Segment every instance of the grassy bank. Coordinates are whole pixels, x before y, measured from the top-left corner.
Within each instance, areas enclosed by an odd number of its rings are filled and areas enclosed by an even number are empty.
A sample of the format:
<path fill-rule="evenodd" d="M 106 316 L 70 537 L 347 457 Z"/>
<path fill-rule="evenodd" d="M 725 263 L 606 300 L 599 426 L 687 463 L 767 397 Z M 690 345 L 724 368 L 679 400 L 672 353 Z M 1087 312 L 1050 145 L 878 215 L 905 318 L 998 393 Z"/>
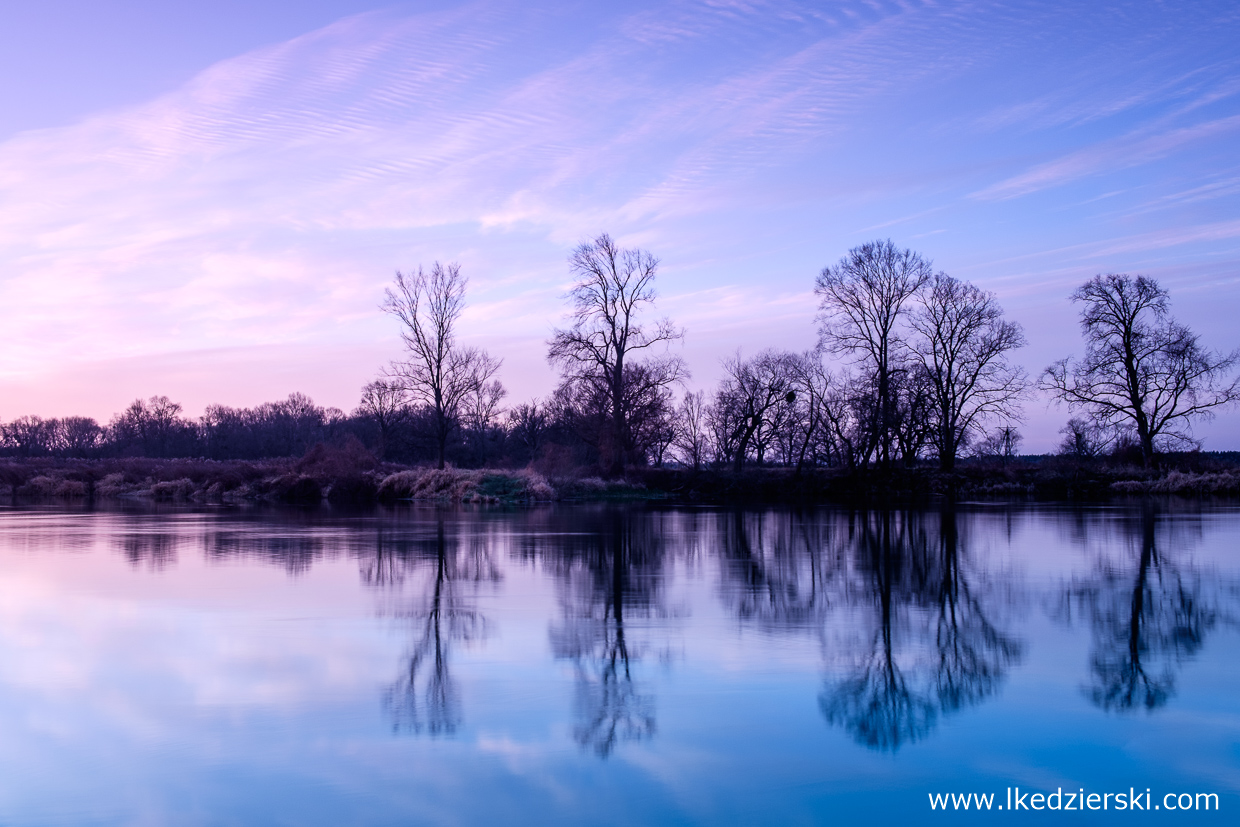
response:
<path fill-rule="evenodd" d="M 227 461 L 137 458 L 93 460 L 35 459 L 0 461 L 0 500 L 11 502 L 63 502 L 101 500 L 142 500 L 189 503 L 223 503 L 360 504 L 414 500 L 466 503 L 527 503 L 585 499 L 645 497 L 649 493 L 640 482 L 605 482 L 597 478 L 550 480 L 532 471 L 433 469 L 378 463 L 367 453 L 318 447 L 302 458 L 255 461 Z"/>
<path fill-rule="evenodd" d="M 364 451 L 317 447 L 304 457 L 253 462 L 139 458 L 96 460 L 25 459 L 0 461 L 0 497 L 9 502 L 43 502 L 140 499 L 160 502 L 346 504 L 411 501 L 508 504 L 603 499 L 656 499 L 710 503 L 916 502 L 939 498 L 1057 501 L 1096 501 L 1135 496 L 1240 497 L 1240 461 L 1193 454 L 1157 471 L 1105 461 L 1083 461 L 1052 457 L 1015 459 L 1005 464 L 970 463 L 949 474 L 927 467 L 853 471 L 819 469 L 799 474 L 790 469 L 755 468 L 739 473 L 719 470 L 639 469 L 620 482 L 585 476 L 550 478 L 529 470 L 439 470 L 380 463 Z"/>

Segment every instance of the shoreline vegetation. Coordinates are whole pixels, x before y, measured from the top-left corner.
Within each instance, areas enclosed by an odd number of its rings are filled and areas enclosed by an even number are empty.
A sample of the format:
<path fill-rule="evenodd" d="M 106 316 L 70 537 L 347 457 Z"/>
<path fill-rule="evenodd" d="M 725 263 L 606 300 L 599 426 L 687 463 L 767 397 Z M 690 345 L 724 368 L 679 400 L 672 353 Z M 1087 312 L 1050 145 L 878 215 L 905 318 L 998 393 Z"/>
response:
<path fill-rule="evenodd" d="M 414 502 L 511 505 L 619 500 L 731 505 L 750 504 L 913 504 L 933 500 L 1093 502 L 1144 496 L 1215 497 L 1240 498 L 1240 452 L 1169 454 L 1158 470 L 1115 460 L 1036 456 L 964 463 L 947 473 L 928 463 L 912 467 L 837 469 L 750 468 L 738 473 L 726 468 L 638 468 L 622 478 L 607 479 L 579 474 L 551 477 L 535 470 L 439 468 L 379 462 L 357 442 L 340 447 L 317 444 L 302 458 L 243 460 L 120 458 L 94 459 L 29 458 L 0 460 L 0 499 L 9 504 L 79 503 L 121 501 L 235 505 L 269 503 L 352 506 Z"/>
<path fill-rule="evenodd" d="M 23 416 L 0 424 L 0 457 L 0 497 L 48 499 L 147 498 L 155 501 L 361 503 L 413 500 L 507 503 L 613 498 L 772 503 L 909 501 L 933 497 L 1080 500 L 1149 494 L 1240 495 L 1240 455 L 1203 454 L 1192 427 L 1240 404 L 1240 350 L 1216 353 L 1170 315 L 1168 293 L 1153 278 L 1100 273 L 1074 291 L 1086 352 L 1048 365 L 1036 382 L 1012 358 L 1026 342 L 1020 324 L 1006 320 L 994 294 L 933 269 L 929 260 L 888 240 L 863 244 L 820 273 L 813 288 L 819 303 L 817 347 L 801 353 L 772 348 L 722 359 L 723 375 L 713 388 L 690 390 L 688 365 L 674 350 L 686 333 L 670 319 L 654 317 L 658 260 L 646 250 L 621 248 L 605 233 L 573 250 L 565 322 L 547 341 L 547 359 L 560 378 L 550 396 L 503 407 L 502 360 L 457 338 L 468 282 L 455 262 L 397 274 L 381 308 L 399 323 L 403 353 L 366 386 L 354 411 L 319 406 L 301 392 L 247 409 L 214 404 L 194 419 L 166 395 L 135 400 L 105 425 L 85 416 Z M 1066 406 L 1070 415 L 1054 455 L 1022 456 L 1019 423 L 1034 392 Z"/>

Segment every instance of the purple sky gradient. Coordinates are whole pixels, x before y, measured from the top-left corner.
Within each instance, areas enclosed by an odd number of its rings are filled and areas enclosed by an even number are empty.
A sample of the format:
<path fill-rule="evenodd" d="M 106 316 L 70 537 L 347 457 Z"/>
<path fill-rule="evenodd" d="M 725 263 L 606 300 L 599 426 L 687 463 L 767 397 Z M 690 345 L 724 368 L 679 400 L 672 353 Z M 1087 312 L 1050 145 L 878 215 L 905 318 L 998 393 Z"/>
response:
<path fill-rule="evenodd" d="M 0 71 L 13 82 L 0 91 L 0 298 L 7 346 L 0 353 L 0 417 L 83 413 L 105 420 L 136 397 L 167 393 L 196 415 L 210 402 L 247 406 L 302 390 L 321 403 L 352 409 L 361 386 L 400 351 L 397 329 L 377 308 L 394 270 L 459 260 L 471 284 L 463 337 L 503 355 L 511 402 L 548 393 L 554 384 L 543 344 L 560 317 L 570 248 L 603 230 L 660 257 L 661 310 L 689 329 L 683 350 L 697 388 L 714 385 L 722 355 L 774 346 L 806 350 L 815 343 L 813 277 L 857 243 L 887 237 L 934 260 L 937 267 L 994 291 L 1031 341 L 1018 357 L 1033 375 L 1053 359 L 1082 350 L 1069 292 L 1096 272 L 1146 272 L 1171 289 L 1173 310 L 1217 350 L 1236 348 L 1240 294 L 1240 9 L 1233 3 L 764 3 L 760 2 L 584 3 L 127 3 L 120 10 L 64 1 L 23 8 L 0 36 Z M 1039 399 L 1028 404 L 1026 451 L 1049 450 L 1068 414 Z M 1232 411 L 1199 430 L 1210 449 L 1240 449 L 1240 414 Z"/>

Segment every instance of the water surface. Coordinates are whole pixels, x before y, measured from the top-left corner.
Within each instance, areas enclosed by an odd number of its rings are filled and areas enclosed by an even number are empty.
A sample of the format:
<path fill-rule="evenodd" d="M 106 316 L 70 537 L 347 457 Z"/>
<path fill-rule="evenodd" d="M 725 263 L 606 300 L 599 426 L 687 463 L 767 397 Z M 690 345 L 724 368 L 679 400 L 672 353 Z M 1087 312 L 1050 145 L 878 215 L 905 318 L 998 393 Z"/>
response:
<path fill-rule="evenodd" d="M 1240 795 L 1240 509 L 1145 506 L 1094 509 L 986 507 L 891 512 L 686 509 L 578 505 L 519 511 L 406 508 L 369 512 L 151 509 L 87 511 L 8 508 L 0 517 L 0 824 L 883 824 L 1058 820 L 1234 823 Z M 930 793 L 997 793 L 1016 787 L 1044 791 L 1206 793 L 1219 795 L 1218 813 L 930 813 Z"/>

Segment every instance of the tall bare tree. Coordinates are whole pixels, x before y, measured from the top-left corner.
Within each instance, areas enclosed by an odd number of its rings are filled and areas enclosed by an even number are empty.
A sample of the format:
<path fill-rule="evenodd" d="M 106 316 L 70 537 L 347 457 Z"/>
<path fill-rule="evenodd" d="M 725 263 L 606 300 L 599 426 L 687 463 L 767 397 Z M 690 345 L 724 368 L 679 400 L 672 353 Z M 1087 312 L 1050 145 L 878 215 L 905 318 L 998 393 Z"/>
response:
<path fill-rule="evenodd" d="M 1136 434 L 1145 466 L 1153 465 L 1156 442 L 1195 444 L 1191 436 L 1192 421 L 1211 417 L 1217 409 L 1240 400 L 1240 378 L 1230 377 L 1240 353 L 1221 354 L 1204 349 L 1193 332 L 1170 317 L 1167 292 L 1152 278 L 1122 274 L 1097 275 L 1072 293 L 1072 301 L 1083 305 L 1080 324 L 1087 344 L 1084 357 L 1074 364 L 1065 358 L 1049 366 L 1043 373 L 1041 385 L 1071 409 L 1083 411 L 1098 425 L 1108 428 L 1129 428 Z"/>
<path fill-rule="evenodd" d="M 911 350 L 921 368 L 932 395 L 933 429 L 931 437 L 943 471 L 953 470 L 959 450 L 991 420 L 1007 420 L 1019 417 L 1019 401 L 1028 385 L 1023 369 L 1007 361 L 1009 352 L 1026 344 L 1019 324 L 1003 320 L 1002 311 L 993 294 L 940 273 L 920 296 L 920 306 L 910 322 L 921 338 Z"/>
<path fill-rule="evenodd" d="M 892 382 L 894 372 L 900 369 L 904 351 L 900 323 L 906 302 L 932 278 L 931 264 L 910 250 L 901 250 L 888 240 L 867 243 L 854 248 L 833 267 L 826 267 L 816 280 L 815 291 L 820 298 L 820 332 L 822 343 L 832 352 L 857 356 L 863 370 L 872 374 L 876 396 L 871 421 L 879 461 L 885 464 L 890 461 L 894 442 L 897 401 Z"/>
<path fill-rule="evenodd" d="M 466 277 L 461 276 L 459 264 L 435 262 L 430 272 L 396 273 L 394 288 L 387 289 L 383 309 L 401 322 L 401 335 L 407 354 L 406 360 L 391 363 L 389 378 L 397 380 L 415 400 L 427 406 L 432 413 L 438 452 L 438 467 L 443 469 L 448 438 L 459 423 L 462 405 L 469 396 L 478 394 L 503 363 L 480 348 L 460 346 L 456 336 L 456 324 L 465 306 Z"/>
<path fill-rule="evenodd" d="M 567 379 L 599 384 L 606 390 L 610 437 L 600 448 L 610 476 L 621 474 L 633 456 L 633 436 L 630 427 L 626 381 L 633 373 L 625 370 L 635 355 L 682 338 L 684 334 L 666 318 L 643 324 L 642 315 L 653 307 L 656 296 L 654 283 L 659 261 L 648 252 L 638 249 L 621 249 L 606 232 L 576 248 L 569 259 L 570 270 L 576 281 L 567 293 L 572 327 L 555 330 L 549 344 L 548 361 L 559 366 Z M 646 373 L 664 378 L 667 384 L 681 379 L 686 373 L 678 357 L 663 356 L 663 364 Z"/>

